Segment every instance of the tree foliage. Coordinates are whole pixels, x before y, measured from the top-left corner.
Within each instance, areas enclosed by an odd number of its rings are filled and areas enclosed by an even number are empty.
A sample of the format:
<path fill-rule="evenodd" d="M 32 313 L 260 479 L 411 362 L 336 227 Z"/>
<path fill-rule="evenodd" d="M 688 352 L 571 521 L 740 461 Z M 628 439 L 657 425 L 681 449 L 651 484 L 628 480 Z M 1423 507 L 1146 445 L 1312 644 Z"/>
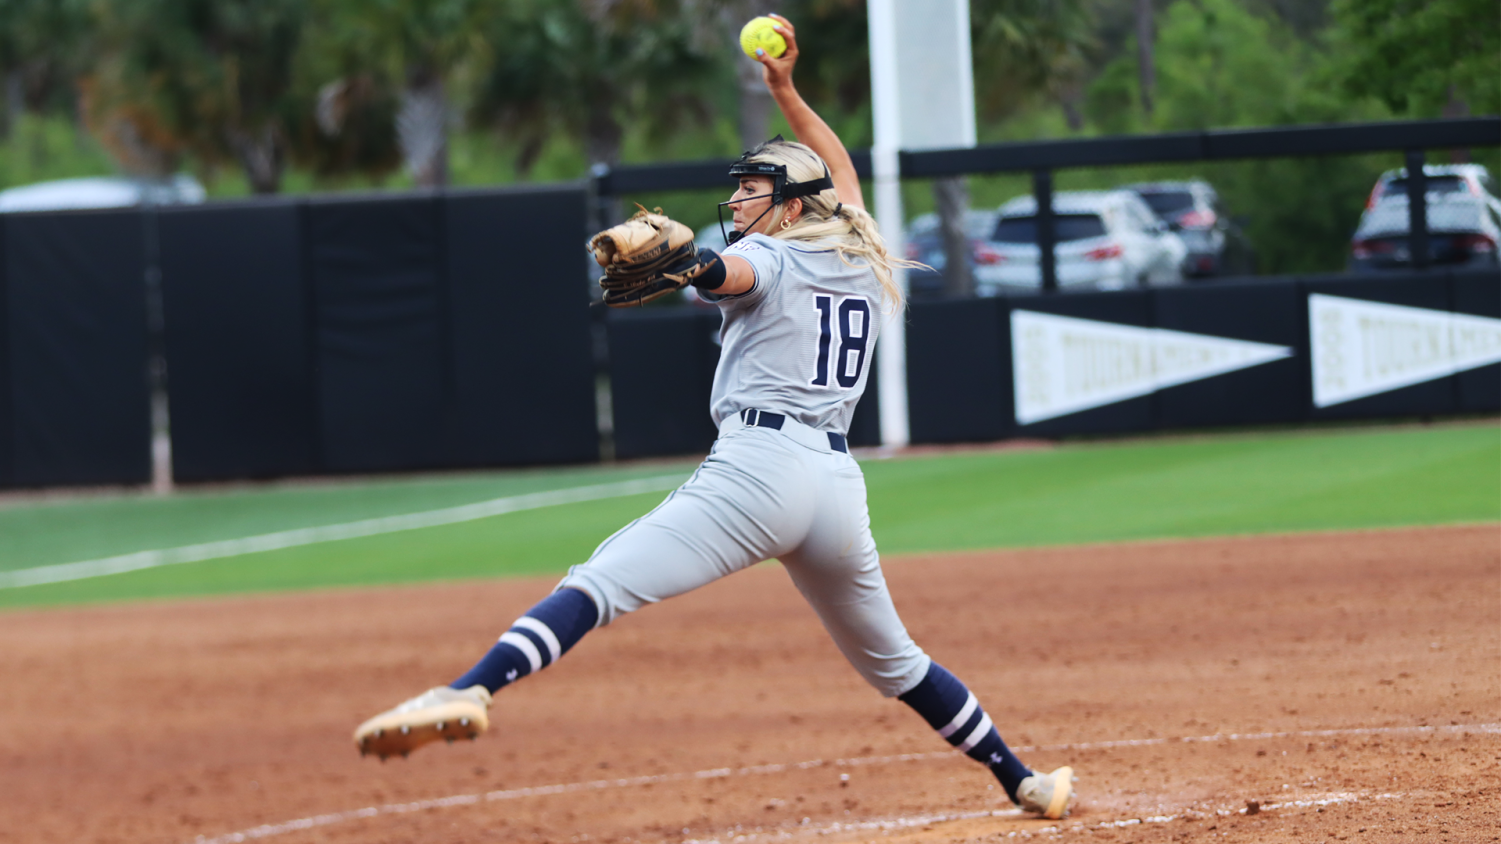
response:
<path fill-rule="evenodd" d="M 208 164 L 233 159 L 243 168 L 253 190 L 261 194 L 277 191 L 286 162 L 291 129 L 310 105 L 297 97 L 293 84 L 293 67 L 307 8 L 302 0 L 101 0 L 98 6 L 100 51 L 85 82 L 96 131 L 124 160 L 156 176 L 175 167 L 180 154 L 191 153 Z"/>
<path fill-rule="evenodd" d="M 89 45 L 93 31 L 87 0 L 0 0 L 0 75 L 17 83 L 25 106 L 33 110 L 41 110 L 67 93 L 73 78 L 85 67 L 91 52 Z"/>
<path fill-rule="evenodd" d="M 1319 46 L 1299 39 L 1277 20 L 1255 15 L 1234 0 L 1176 0 L 1160 14 L 1155 55 L 1159 107 L 1150 118 L 1140 111 L 1135 47 L 1124 50 L 1098 73 L 1087 94 L 1087 112 L 1093 124 L 1107 132 L 1163 131 L 1269 125 L 1335 119 L 1346 104 L 1328 96 L 1320 82 L 1327 73 Z"/>
<path fill-rule="evenodd" d="M 409 172 L 420 186 L 440 186 L 447 183 L 448 130 L 454 114 L 451 92 L 455 79 L 482 57 L 485 47 L 483 24 L 508 12 L 509 4 L 479 0 L 316 0 L 319 46 L 337 57 L 339 72 L 324 97 L 345 97 L 343 106 L 372 106 L 382 98 L 397 103 L 392 130 Z M 323 121 L 333 136 L 344 133 L 342 121 Z"/>
<path fill-rule="evenodd" d="M 299 177 L 381 179 L 405 161 L 417 184 L 444 183 L 450 131 L 461 131 L 464 154 L 483 149 L 487 180 L 523 177 L 538 160 L 572 171 L 580 148 L 587 162 L 731 153 L 741 146 L 739 73 L 749 66 L 729 41 L 748 9 L 775 8 L 792 18 L 807 49 L 798 70 L 799 89 L 852 147 L 871 142 L 867 9 L 856 0 L 568 0 L 0 0 L 0 74 L 23 89 L 26 109 L 66 114 L 80 101 L 91 131 L 130 173 L 165 174 L 185 165 L 205 171 L 236 165 L 256 191 L 277 191 L 289 166 Z M 1492 0 L 1152 0 L 1156 110 L 1143 113 L 1134 36 L 1138 0 L 970 0 L 978 113 L 984 137 L 1033 137 L 1065 132 L 1122 133 L 1428 115 L 1464 104 L 1473 112 L 1501 112 L 1501 11 Z M 1215 171 L 1239 213 L 1249 213 L 1260 241 L 1307 242 L 1289 234 L 1344 227 L 1349 194 L 1367 189 L 1368 167 L 1344 161 L 1267 163 L 1256 179 L 1240 177 L 1262 165 Z M 1332 260 L 1295 247 L 1262 249 L 1269 267 L 1326 267 Z"/>
<path fill-rule="evenodd" d="M 1501 114 L 1501 5 L 1493 0 L 1336 0 L 1333 10 L 1342 32 L 1342 76 L 1345 87 L 1353 95 L 1377 97 L 1397 113 L 1432 117 L 1455 99 L 1477 113 Z"/>
<path fill-rule="evenodd" d="M 1087 110 L 1092 124 L 1107 133 L 1160 132 L 1373 119 L 1385 116 L 1380 104 L 1350 99 L 1334 81 L 1338 71 L 1325 44 L 1303 40 L 1282 20 L 1257 14 L 1235 0 L 1176 0 L 1160 14 L 1156 52 L 1158 94 L 1156 111 L 1149 117 L 1138 108 L 1136 52 L 1128 48 L 1102 70 L 1088 91 Z M 1358 221 L 1364 199 L 1380 168 L 1364 157 L 1350 156 L 1300 160 L 1281 159 L 1198 166 L 1196 171 L 1214 184 L 1235 216 L 1241 217 L 1255 246 L 1261 272 L 1331 271 L 1343 267 L 1350 232 Z"/>
<path fill-rule="evenodd" d="M 715 78 L 719 39 L 713 36 L 710 19 L 684 14 L 681 4 L 648 0 L 561 3 L 533 0 L 515 3 L 489 19 L 486 32 L 491 48 L 487 67 L 475 89 L 470 115 L 520 143 L 519 169 L 528 170 L 548 141 L 562 132 L 582 139 L 590 163 L 618 163 L 628 120 L 641 121 L 663 134 L 691 119 L 701 123 L 709 117 L 707 82 Z"/>
<path fill-rule="evenodd" d="M 1029 103 L 1040 92 L 1055 98 L 1065 98 L 1081 82 L 1097 42 L 1089 7 L 1081 0 L 971 0 L 971 12 L 978 112 L 983 119 L 1004 119 Z"/>

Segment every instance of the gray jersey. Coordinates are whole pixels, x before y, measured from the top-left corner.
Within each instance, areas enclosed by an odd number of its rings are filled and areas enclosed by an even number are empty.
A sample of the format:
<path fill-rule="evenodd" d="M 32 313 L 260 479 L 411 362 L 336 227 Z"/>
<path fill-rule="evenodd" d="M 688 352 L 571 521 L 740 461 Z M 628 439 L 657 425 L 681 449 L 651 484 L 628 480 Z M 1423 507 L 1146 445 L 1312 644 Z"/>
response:
<path fill-rule="evenodd" d="M 721 334 L 722 351 L 711 394 L 711 414 L 716 425 L 739 411 L 749 408 L 783 414 L 817 430 L 845 433 L 868 378 L 881 318 L 881 286 L 870 267 L 850 267 L 833 250 L 821 250 L 816 245 L 752 234 L 727 248 L 723 254 L 744 259 L 755 269 L 755 285 L 747 293 L 717 299 L 724 318 Z"/>
<path fill-rule="evenodd" d="M 725 251 L 748 261 L 756 272 L 755 286 L 745 294 L 717 299 L 723 312 L 722 353 L 713 388 L 712 413 L 720 434 L 710 454 L 691 479 L 654 510 L 604 541 L 586 563 L 573 567 L 559 586 L 581 589 L 594 599 L 603 625 L 647 605 L 686 592 L 770 558 L 779 558 L 838 646 L 866 680 L 887 696 L 898 696 L 915 687 L 927 673 L 931 661 L 909 636 L 891 601 L 870 527 L 863 474 L 855 460 L 826 435 L 845 432 L 872 365 L 881 287 L 872 270 L 848 267 L 833 251 L 819 251 L 811 245 L 751 235 Z M 786 416 L 773 428 L 752 424 L 737 412 L 752 408 Z"/>

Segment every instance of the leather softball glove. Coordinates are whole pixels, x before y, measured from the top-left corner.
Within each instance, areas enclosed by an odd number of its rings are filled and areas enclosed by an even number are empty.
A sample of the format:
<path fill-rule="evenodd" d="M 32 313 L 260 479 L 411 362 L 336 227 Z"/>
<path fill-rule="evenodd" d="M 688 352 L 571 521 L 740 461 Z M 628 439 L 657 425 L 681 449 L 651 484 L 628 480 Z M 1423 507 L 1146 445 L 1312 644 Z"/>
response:
<path fill-rule="evenodd" d="M 640 210 L 625 222 L 598 233 L 588 241 L 587 247 L 604 272 L 599 280 L 605 304 L 611 307 L 631 307 L 643 305 L 693 283 L 702 271 L 701 258 L 714 255 L 701 256 L 695 244 L 692 230 L 662 214 L 660 207 L 653 212 L 639 206 Z"/>

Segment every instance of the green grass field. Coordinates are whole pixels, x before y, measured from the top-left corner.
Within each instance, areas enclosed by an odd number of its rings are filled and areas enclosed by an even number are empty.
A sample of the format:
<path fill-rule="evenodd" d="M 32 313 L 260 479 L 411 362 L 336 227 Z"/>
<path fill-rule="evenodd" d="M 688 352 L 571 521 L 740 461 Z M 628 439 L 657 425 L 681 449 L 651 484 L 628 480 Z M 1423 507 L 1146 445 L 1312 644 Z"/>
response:
<path fill-rule="evenodd" d="M 1136 539 L 1501 521 L 1501 428 L 1487 422 L 1455 426 L 1285 432 L 1067 445 L 1048 450 L 976 452 L 865 461 L 875 536 L 885 553 L 1047 545 Z M 139 494 L 11 503 L 0 508 L 0 572 L 460 505 L 505 496 L 640 478 L 687 477 L 693 463 L 648 466 L 572 468 L 288 484 L 184 492 L 165 497 Z M 0 589 L 0 606 L 7 607 L 560 572 L 586 557 L 600 540 L 662 499 L 660 492 L 506 514 L 458 524 L 338 541 L 54 584 Z"/>

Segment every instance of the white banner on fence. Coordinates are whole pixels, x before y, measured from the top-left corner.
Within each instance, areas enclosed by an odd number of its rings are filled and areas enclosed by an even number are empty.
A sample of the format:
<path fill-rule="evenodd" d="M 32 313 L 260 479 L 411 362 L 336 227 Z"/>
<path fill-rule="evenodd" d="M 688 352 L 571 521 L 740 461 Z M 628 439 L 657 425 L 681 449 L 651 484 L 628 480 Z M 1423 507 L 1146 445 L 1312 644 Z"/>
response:
<path fill-rule="evenodd" d="M 1294 353 L 1287 347 L 1164 329 L 1138 327 L 1018 310 L 1011 312 L 1015 413 L 1017 424 L 1027 424 L 1150 394 L 1161 389 L 1289 357 Z"/>
<path fill-rule="evenodd" d="M 1490 318 L 1318 294 L 1309 294 L 1309 306 L 1313 402 L 1321 408 L 1445 377 L 1469 369 L 1501 362 L 1501 320 Z"/>

